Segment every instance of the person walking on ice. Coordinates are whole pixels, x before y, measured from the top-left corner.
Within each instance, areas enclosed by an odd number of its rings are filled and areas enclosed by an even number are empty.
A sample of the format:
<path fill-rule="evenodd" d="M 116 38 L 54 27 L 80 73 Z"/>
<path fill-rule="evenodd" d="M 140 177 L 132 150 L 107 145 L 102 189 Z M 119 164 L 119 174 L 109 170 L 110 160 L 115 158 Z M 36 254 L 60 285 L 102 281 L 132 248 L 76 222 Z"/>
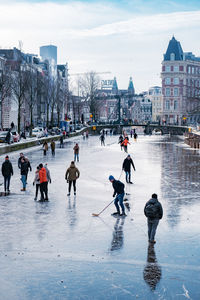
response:
<path fill-rule="evenodd" d="M 39 171 L 40 169 L 38 165 L 37 168 L 35 172 L 35 177 L 33 183 L 33 187 L 35 184 L 36 188 L 34 201 L 35 200 L 36 201 L 37 200 L 38 192 L 40 188 L 40 184 Z"/>
<path fill-rule="evenodd" d="M 114 202 L 115 206 L 117 210 L 118 211 L 112 214 L 114 216 L 126 216 L 125 212 L 125 208 L 123 203 L 124 193 L 125 195 L 124 189 L 124 185 L 121 181 L 117 180 L 111 175 L 109 177 L 109 181 L 111 182 L 114 189 L 113 197 L 115 197 Z M 121 208 L 122 212 L 120 215 L 120 211 L 119 204 Z M 120 203 L 118 204 L 118 201 Z"/>
<path fill-rule="evenodd" d="M 124 147 L 124 152 L 128 153 L 127 152 L 127 148 L 128 144 L 130 144 L 128 140 L 128 137 L 125 137 L 124 141 L 120 144 Z"/>
<path fill-rule="evenodd" d="M 124 161 L 122 166 L 122 170 L 124 170 L 126 175 L 126 182 L 131 184 L 134 182 L 131 182 L 131 164 L 134 170 L 135 171 L 136 171 L 133 161 L 129 153 L 127 157 Z"/>
<path fill-rule="evenodd" d="M 151 199 L 147 202 L 144 208 L 144 213 L 147 218 L 148 231 L 148 235 L 149 243 L 154 244 L 156 243 L 155 238 L 156 230 L 159 223 L 159 220 L 162 219 L 163 215 L 163 211 L 161 203 L 158 201 L 157 194 L 152 194 L 152 195 Z"/>
<path fill-rule="evenodd" d="M 79 147 L 78 143 L 76 143 L 73 149 L 74 151 L 74 160 L 76 163 L 76 159 L 79 163 Z"/>
<path fill-rule="evenodd" d="M 6 155 L 5 160 L 2 165 L 2 169 L 1 169 L 3 177 L 4 177 L 4 193 L 5 191 L 4 195 L 8 195 L 10 192 L 10 181 L 11 177 L 13 174 L 13 169 L 12 164 L 9 159 L 9 157 L 10 156 Z"/>
<path fill-rule="evenodd" d="M 80 177 L 80 173 L 78 169 L 79 168 L 76 168 L 74 161 L 72 161 L 70 166 L 67 170 L 65 176 L 65 178 L 69 184 L 68 188 L 68 192 L 67 196 L 70 196 L 71 188 L 72 183 L 73 183 L 74 193 L 75 196 L 76 194 L 76 180 Z"/>
<path fill-rule="evenodd" d="M 101 146 L 104 145 L 105 147 L 105 135 L 102 133 L 100 136 Z"/>

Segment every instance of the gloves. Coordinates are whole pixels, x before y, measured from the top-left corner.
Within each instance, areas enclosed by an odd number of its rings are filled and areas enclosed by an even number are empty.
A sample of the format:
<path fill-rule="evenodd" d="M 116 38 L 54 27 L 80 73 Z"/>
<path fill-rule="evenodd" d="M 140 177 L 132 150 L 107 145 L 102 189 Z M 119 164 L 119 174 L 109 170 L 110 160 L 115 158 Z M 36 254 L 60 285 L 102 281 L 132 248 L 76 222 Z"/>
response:
<path fill-rule="evenodd" d="M 67 183 L 69 183 L 69 180 L 67 180 Z"/>
<path fill-rule="evenodd" d="M 34 181 L 33 183 L 33 187 L 35 185 Z"/>
<path fill-rule="evenodd" d="M 113 194 L 113 197 L 115 197 L 115 194 Z"/>
<path fill-rule="evenodd" d="M 51 185 L 51 178 L 49 182 L 50 182 Z"/>

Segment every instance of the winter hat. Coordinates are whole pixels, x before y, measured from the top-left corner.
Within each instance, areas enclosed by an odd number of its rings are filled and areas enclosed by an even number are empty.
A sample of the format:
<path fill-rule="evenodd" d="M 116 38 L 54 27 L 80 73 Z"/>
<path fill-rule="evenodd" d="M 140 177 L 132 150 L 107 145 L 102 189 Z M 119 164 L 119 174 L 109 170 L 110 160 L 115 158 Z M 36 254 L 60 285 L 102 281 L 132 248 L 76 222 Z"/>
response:
<path fill-rule="evenodd" d="M 128 154 L 128 157 L 130 157 L 130 154 Z"/>
<path fill-rule="evenodd" d="M 110 174 L 109 179 L 110 181 L 116 179 L 111 175 Z"/>
<path fill-rule="evenodd" d="M 5 158 L 6 159 L 7 159 L 8 161 L 9 157 L 7 154 Z"/>

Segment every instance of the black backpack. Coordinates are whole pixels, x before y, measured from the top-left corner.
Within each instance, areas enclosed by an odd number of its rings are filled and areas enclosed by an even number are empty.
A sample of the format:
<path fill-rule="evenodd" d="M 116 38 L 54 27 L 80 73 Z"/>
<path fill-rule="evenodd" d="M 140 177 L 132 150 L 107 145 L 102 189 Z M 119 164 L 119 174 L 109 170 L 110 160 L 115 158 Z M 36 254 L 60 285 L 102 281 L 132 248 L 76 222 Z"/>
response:
<path fill-rule="evenodd" d="M 157 215 L 157 211 L 158 213 L 157 208 L 157 206 L 155 204 L 151 203 L 149 203 L 145 208 L 145 213 L 146 217 L 151 218 L 155 218 Z"/>

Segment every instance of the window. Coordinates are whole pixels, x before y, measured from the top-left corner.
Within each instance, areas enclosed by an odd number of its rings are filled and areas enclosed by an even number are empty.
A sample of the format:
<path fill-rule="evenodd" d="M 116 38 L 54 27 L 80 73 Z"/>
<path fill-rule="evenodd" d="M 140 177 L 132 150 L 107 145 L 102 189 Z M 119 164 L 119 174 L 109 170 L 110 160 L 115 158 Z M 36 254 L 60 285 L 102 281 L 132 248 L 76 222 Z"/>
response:
<path fill-rule="evenodd" d="M 175 85 L 179 84 L 179 78 L 174 78 L 174 83 Z"/>
<path fill-rule="evenodd" d="M 170 101 L 168 100 L 165 101 L 165 106 L 166 110 L 169 110 L 170 108 Z"/>
<path fill-rule="evenodd" d="M 170 55 L 170 60 L 173 61 L 175 60 L 175 55 L 176 54 L 172 53 Z"/>
<path fill-rule="evenodd" d="M 178 108 L 178 103 L 176 99 L 174 102 L 174 110 L 177 110 Z"/>
<path fill-rule="evenodd" d="M 178 96 L 179 94 L 179 89 L 178 88 L 174 88 L 174 96 Z"/>
<path fill-rule="evenodd" d="M 170 96 L 171 92 L 170 94 L 170 88 L 166 88 L 165 90 L 165 94 L 166 96 Z"/>
<path fill-rule="evenodd" d="M 165 78 L 165 84 L 169 85 L 170 83 L 171 85 L 171 78 Z"/>
<path fill-rule="evenodd" d="M 170 72 L 170 66 L 166 66 L 166 72 Z"/>
<path fill-rule="evenodd" d="M 178 66 L 174 66 L 174 72 L 178 72 L 179 71 L 179 67 Z"/>

